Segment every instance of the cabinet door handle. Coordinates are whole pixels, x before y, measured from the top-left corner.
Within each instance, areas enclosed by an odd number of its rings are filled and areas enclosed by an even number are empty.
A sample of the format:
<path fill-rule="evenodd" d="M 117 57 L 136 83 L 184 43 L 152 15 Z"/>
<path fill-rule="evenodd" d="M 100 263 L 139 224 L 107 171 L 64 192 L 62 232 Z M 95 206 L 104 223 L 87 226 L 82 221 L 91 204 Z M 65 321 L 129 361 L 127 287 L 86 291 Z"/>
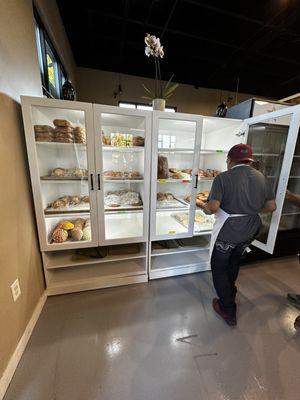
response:
<path fill-rule="evenodd" d="M 100 178 L 100 174 L 98 172 L 97 176 L 98 180 L 98 190 L 101 190 Z"/>
<path fill-rule="evenodd" d="M 194 176 L 196 177 L 195 184 L 194 188 L 197 189 L 198 181 L 198 174 Z"/>
<path fill-rule="evenodd" d="M 95 190 L 94 189 L 93 174 L 90 174 L 90 186 L 91 190 Z"/>

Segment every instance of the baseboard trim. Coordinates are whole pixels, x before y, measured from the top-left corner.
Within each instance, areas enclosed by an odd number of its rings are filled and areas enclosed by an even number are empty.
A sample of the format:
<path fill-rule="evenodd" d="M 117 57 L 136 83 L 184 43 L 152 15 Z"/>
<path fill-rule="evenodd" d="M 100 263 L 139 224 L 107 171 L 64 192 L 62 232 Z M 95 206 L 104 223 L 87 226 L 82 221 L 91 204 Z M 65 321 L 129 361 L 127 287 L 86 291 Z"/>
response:
<path fill-rule="evenodd" d="M 42 310 L 46 301 L 47 296 L 45 292 L 40 299 L 33 313 L 19 342 L 0 380 L 0 400 L 2 400 L 7 390 L 15 372 L 18 365 L 25 350 L 34 328 Z"/>

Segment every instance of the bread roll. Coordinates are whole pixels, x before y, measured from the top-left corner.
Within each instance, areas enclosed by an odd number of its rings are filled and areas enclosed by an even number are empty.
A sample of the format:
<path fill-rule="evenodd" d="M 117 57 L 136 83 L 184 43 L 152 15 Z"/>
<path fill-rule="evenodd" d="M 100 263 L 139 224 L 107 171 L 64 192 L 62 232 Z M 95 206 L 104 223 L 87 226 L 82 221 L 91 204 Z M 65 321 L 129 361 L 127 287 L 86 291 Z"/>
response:
<path fill-rule="evenodd" d="M 53 122 L 54 125 L 58 127 L 71 127 L 72 125 L 70 121 L 63 119 L 54 119 Z"/>
<path fill-rule="evenodd" d="M 68 232 L 64 229 L 56 227 L 53 232 L 52 234 L 52 238 L 53 242 L 57 243 L 61 243 L 67 240 L 68 236 Z"/>

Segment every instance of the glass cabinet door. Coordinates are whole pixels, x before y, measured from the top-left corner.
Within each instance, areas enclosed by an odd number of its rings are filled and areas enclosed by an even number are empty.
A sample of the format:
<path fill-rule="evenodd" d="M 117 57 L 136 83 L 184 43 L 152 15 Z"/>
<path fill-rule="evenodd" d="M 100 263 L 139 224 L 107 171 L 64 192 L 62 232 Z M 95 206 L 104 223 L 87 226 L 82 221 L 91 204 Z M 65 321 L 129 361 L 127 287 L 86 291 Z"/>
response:
<path fill-rule="evenodd" d="M 288 180 L 292 164 L 297 170 L 297 165 L 296 160 L 297 154 L 294 154 L 299 128 L 300 106 L 286 108 L 266 115 L 262 115 L 245 120 L 247 124 L 247 142 L 253 149 L 253 157 L 255 162 L 254 166 L 265 175 L 276 196 L 276 202 L 277 208 L 275 213 L 261 214 L 262 224 L 262 228 L 257 239 L 253 244 L 265 251 L 272 253 L 274 249 L 278 228 L 280 227 L 281 215 L 285 197 L 288 182 L 290 187 L 292 179 Z"/>
<path fill-rule="evenodd" d="M 195 194 L 197 183 L 196 169 L 197 163 L 197 158 L 200 147 L 200 135 L 202 119 L 199 117 L 183 114 L 178 114 L 170 116 L 164 112 L 154 112 L 153 117 L 152 148 L 151 211 L 151 240 L 168 239 L 186 237 L 193 235 L 193 231 L 195 212 Z"/>
<path fill-rule="evenodd" d="M 281 217 L 279 225 L 279 230 L 282 231 L 290 230 L 299 231 L 300 229 L 300 209 L 289 201 L 285 199 L 283 206 Z M 300 194 L 300 134 L 298 137 L 294 154 L 292 164 L 288 181 L 287 189 L 296 194 Z"/>
<path fill-rule="evenodd" d="M 97 211 L 96 198 L 93 192 L 94 154 L 94 141 L 92 119 L 92 107 L 84 103 L 68 102 L 55 100 L 37 99 L 31 101 L 29 97 L 24 99 L 23 109 L 30 166 L 32 176 L 34 195 L 36 202 L 38 225 L 42 250 L 55 250 L 94 246 L 98 243 L 97 230 L 97 225 L 92 217 Z"/>
<path fill-rule="evenodd" d="M 118 107 L 99 106 L 94 105 L 94 115 L 96 134 L 96 155 L 99 215 L 100 244 L 114 244 L 147 240 L 148 230 L 148 215 L 150 180 L 150 157 L 151 113 L 146 111 L 132 110 L 125 110 Z"/>

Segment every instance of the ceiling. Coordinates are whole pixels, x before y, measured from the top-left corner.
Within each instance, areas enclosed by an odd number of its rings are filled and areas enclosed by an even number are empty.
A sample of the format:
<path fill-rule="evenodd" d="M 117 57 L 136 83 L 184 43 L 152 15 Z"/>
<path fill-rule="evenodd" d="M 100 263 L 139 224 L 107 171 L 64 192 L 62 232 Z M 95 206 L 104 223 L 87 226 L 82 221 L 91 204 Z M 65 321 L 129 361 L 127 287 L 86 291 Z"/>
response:
<path fill-rule="evenodd" d="M 239 91 L 254 94 L 279 98 L 299 92 L 300 85 L 300 0 L 245 0 L 231 1 L 209 0 L 86 0 L 72 4 L 66 0 L 56 0 L 69 38 L 76 62 L 78 66 L 148 77 L 153 77 L 154 73 L 153 61 L 144 55 L 144 37 L 147 32 L 159 36 L 164 47 L 165 56 L 161 63 L 163 79 L 168 79 L 174 72 L 174 81 L 191 84 L 197 87 L 208 87 L 235 91 L 239 80 Z"/>

